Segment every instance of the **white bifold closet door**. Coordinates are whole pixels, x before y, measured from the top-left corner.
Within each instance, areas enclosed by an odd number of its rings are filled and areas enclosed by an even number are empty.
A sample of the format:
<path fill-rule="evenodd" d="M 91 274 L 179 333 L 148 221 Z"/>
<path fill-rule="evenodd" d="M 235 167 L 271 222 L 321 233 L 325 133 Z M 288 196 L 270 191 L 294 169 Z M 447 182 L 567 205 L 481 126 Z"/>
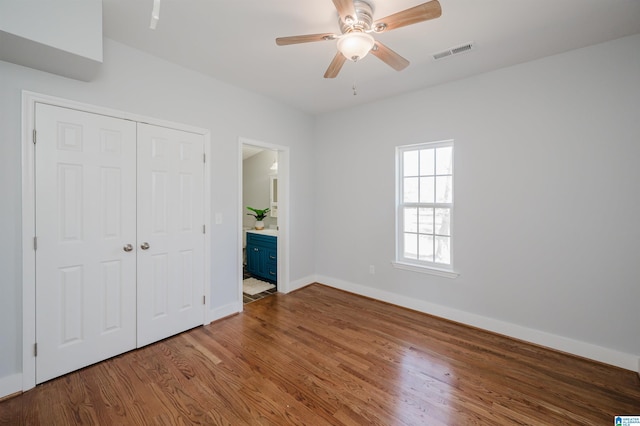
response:
<path fill-rule="evenodd" d="M 36 120 L 37 142 L 35 151 L 36 219 L 37 248 L 36 253 L 36 382 L 39 383 L 202 324 L 204 319 L 203 234 L 203 137 L 199 135 L 51 105 L 36 104 Z"/>

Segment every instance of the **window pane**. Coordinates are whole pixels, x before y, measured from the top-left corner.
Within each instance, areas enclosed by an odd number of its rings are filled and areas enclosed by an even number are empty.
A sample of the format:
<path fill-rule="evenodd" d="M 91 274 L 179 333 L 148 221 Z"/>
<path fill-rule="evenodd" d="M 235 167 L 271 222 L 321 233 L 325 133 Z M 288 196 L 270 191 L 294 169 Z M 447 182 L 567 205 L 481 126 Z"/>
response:
<path fill-rule="evenodd" d="M 450 236 L 450 209 L 444 208 L 435 208 L 435 229 L 434 233 L 439 235 Z"/>
<path fill-rule="evenodd" d="M 436 189 L 435 198 L 437 203 L 452 203 L 453 198 L 452 189 L 452 176 L 436 176 Z M 422 190 L 421 195 L 422 197 Z"/>
<path fill-rule="evenodd" d="M 409 232 L 418 233 L 418 208 L 412 207 L 404 207 L 404 231 Z"/>
<path fill-rule="evenodd" d="M 419 260 L 430 261 L 428 262 L 433 262 L 434 258 L 433 256 L 434 242 L 433 236 L 427 235 L 419 235 Z"/>
<path fill-rule="evenodd" d="M 424 149 L 420 151 L 420 175 L 423 176 L 430 175 L 434 175 L 435 157 L 434 158 L 435 153 L 435 149 Z"/>
<path fill-rule="evenodd" d="M 452 147 L 444 147 L 442 148 L 436 148 L 436 174 L 440 175 L 443 174 L 452 174 Z"/>
<path fill-rule="evenodd" d="M 439 236 L 435 238 L 435 244 L 436 248 L 435 255 L 435 263 L 450 264 L 450 237 L 443 237 Z"/>
<path fill-rule="evenodd" d="M 418 168 L 419 152 L 414 150 L 415 151 L 405 151 L 403 154 L 403 176 L 418 176 Z"/>
<path fill-rule="evenodd" d="M 434 208 L 419 208 L 419 228 L 418 232 L 422 234 L 434 234 Z"/>
<path fill-rule="evenodd" d="M 448 141 L 402 146 L 398 148 L 398 161 L 401 167 L 398 171 L 398 215 L 399 226 L 396 243 L 399 251 L 396 255 L 398 259 L 404 259 L 414 264 L 429 267 L 439 266 L 445 269 L 451 268 L 453 254 L 451 250 L 452 238 L 453 196 L 453 143 Z"/>
<path fill-rule="evenodd" d="M 435 191 L 434 185 L 435 179 L 434 177 L 424 177 L 420 179 L 420 203 L 433 203 L 435 198 L 434 190 Z"/>
<path fill-rule="evenodd" d="M 404 233 L 404 257 L 410 259 L 418 259 L 417 252 L 418 254 L 417 239 L 418 235 L 410 233 Z"/>
<path fill-rule="evenodd" d="M 414 177 L 415 178 L 404 178 L 404 183 L 403 187 L 404 191 L 403 198 L 403 202 L 408 203 L 414 202 L 418 202 L 418 178 Z"/>

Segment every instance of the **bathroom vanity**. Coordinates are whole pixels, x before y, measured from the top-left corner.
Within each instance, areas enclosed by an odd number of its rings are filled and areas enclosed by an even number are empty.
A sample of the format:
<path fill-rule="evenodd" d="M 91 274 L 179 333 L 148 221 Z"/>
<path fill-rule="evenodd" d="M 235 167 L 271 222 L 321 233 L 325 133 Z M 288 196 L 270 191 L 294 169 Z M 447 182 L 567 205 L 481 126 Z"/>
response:
<path fill-rule="evenodd" d="M 273 282 L 277 281 L 277 230 L 264 229 L 266 230 L 248 230 L 246 234 L 246 243 L 247 271 L 251 274 L 258 278 L 262 278 Z"/>

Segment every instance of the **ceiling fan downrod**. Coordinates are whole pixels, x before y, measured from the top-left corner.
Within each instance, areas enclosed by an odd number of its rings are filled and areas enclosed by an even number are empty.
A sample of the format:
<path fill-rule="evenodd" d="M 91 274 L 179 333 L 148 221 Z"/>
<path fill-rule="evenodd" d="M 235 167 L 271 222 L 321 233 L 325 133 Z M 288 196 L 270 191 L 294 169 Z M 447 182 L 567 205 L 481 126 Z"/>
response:
<path fill-rule="evenodd" d="M 343 20 L 340 16 L 338 19 L 342 34 L 346 34 L 354 31 L 365 32 L 370 32 L 373 21 L 373 7 L 367 2 L 360 0 L 356 0 L 353 2 L 355 11 L 355 17 L 349 16 Z"/>

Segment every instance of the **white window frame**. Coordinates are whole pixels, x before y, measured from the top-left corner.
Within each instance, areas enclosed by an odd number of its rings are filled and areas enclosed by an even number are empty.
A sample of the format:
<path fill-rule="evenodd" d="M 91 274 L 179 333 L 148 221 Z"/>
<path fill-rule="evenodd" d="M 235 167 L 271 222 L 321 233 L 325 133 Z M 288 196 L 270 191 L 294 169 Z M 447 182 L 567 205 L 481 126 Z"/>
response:
<path fill-rule="evenodd" d="M 425 149 L 432 149 L 444 147 L 454 147 L 454 140 L 443 140 L 443 141 L 419 143 L 420 144 L 405 145 L 396 147 L 396 258 L 392 263 L 396 268 L 435 275 L 450 278 L 456 278 L 459 274 L 453 270 L 454 254 L 453 240 L 454 232 L 453 225 L 455 189 L 450 203 L 439 203 L 435 202 L 431 203 L 416 202 L 408 203 L 404 203 L 404 152 L 417 151 Z M 408 258 L 404 256 L 404 235 L 405 231 L 404 216 L 404 208 L 408 206 L 435 208 L 442 207 L 450 209 L 450 225 L 449 236 L 450 258 L 449 264 L 440 263 L 417 259 Z M 451 177 L 455 181 L 455 172 L 452 163 Z M 452 162 L 456 152 L 452 152 Z"/>

